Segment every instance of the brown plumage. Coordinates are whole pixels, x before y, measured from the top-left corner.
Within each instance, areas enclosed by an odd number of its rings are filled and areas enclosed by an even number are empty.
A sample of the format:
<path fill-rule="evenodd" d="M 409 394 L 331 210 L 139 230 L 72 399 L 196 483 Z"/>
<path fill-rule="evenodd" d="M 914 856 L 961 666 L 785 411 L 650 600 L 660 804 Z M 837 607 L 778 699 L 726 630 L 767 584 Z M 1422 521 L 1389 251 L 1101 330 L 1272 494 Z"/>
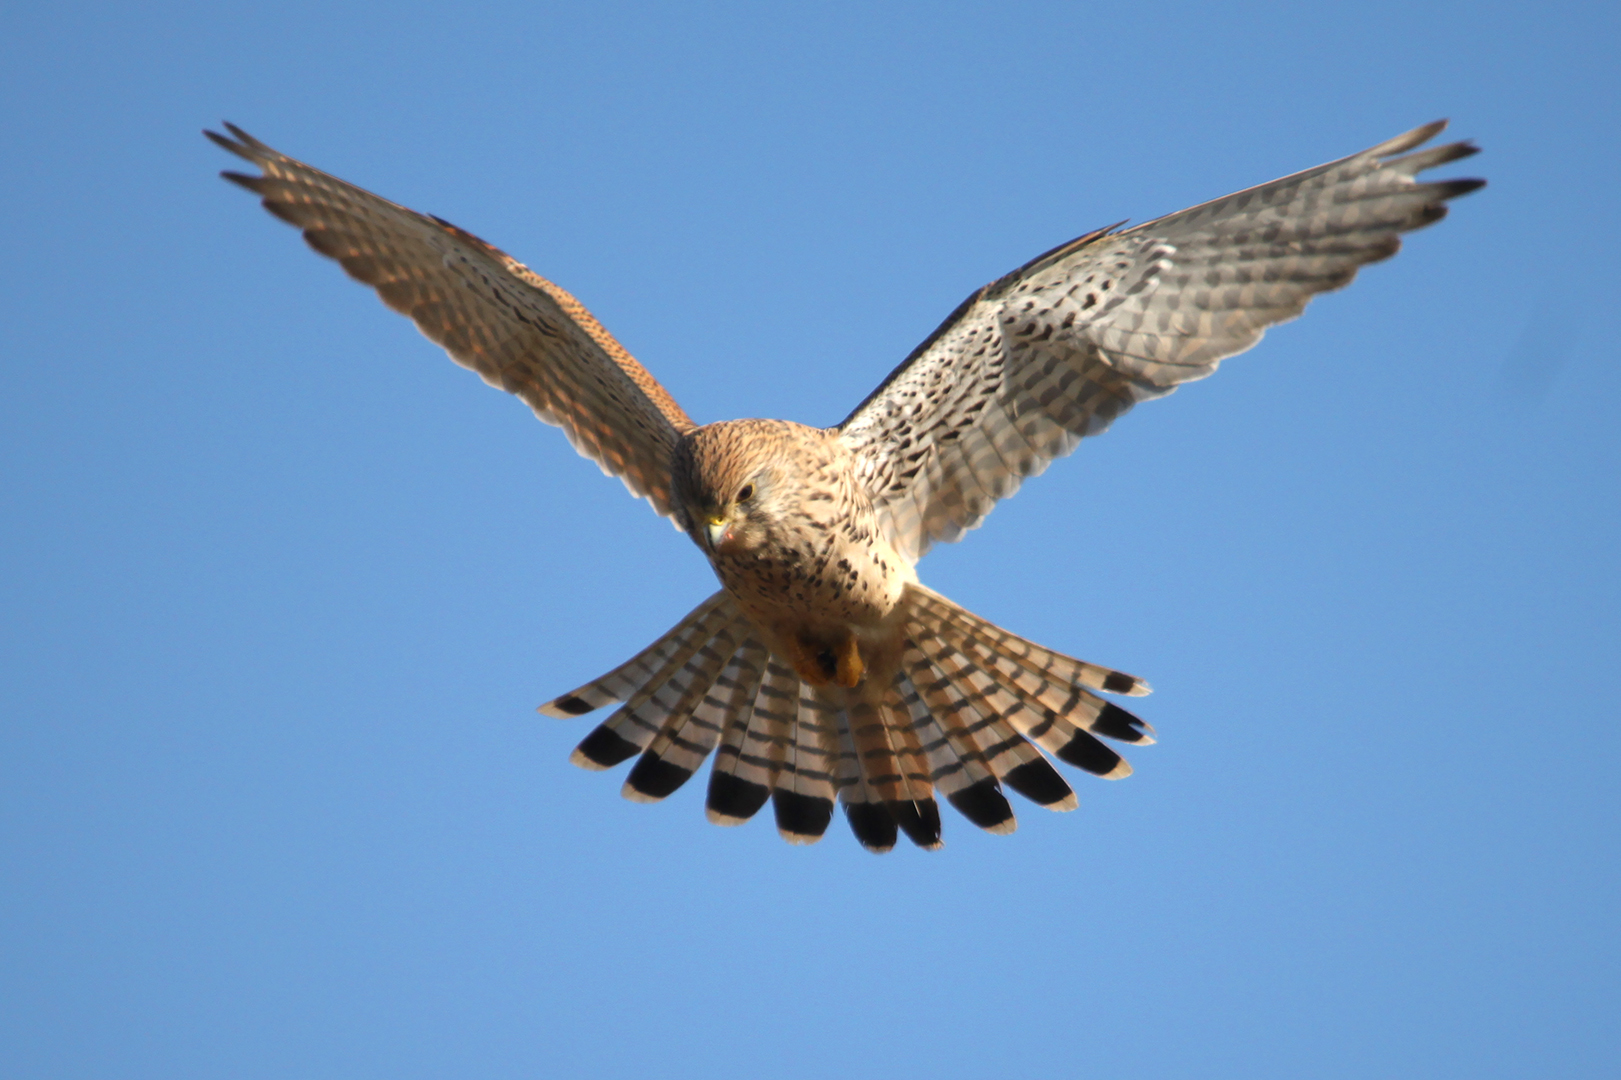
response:
<path fill-rule="evenodd" d="M 614 703 L 620 706 L 579 744 L 571 761 L 598 770 L 638 757 L 623 786 L 626 798 L 654 802 L 674 792 L 714 753 L 706 810 L 714 823 L 741 824 L 771 801 L 780 833 L 794 844 L 819 840 L 838 800 L 862 845 L 888 851 L 902 832 L 923 848 L 941 843 L 937 791 L 974 824 L 1000 834 L 1015 828 L 1004 787 L 1053 810 L 1073 809 L 1076 795 L 1043 753 L 1108 779 L 1129 775 L 1131 767 L 1105 742 L 1152 743 L 1152 728 L 1101 695 L 1148 693 L 1141 679 L 1050 651 L 991 624 L 919 584 L 913 565 L 935 541 L 956 540 L 1029 477 L 1135 404 L 1213 372 L 1219 360 L 1254 345 L 1267 326 L 1298 315 L 1312 295 L 1347 284 L 1360 266 L 1395 254 L 1400 234 L 1441 219 L 1447 200 L 1482 186 L 1478 179 L 1417 183 L 1416 173 L 1475 152 L 1462 142 L 1407 154 L 1443 129 L 1439 121 L 1352 156 L 1125 230 L 1099 229 L 1060 246 L 973 294 L 842 423 L 828 430 L 758 418 L 698 426 L 571 295 L 464 230 L 384 200 L 279 153 L 234 127 L 210 139 L 261 168 L 261 175 L 223 174 L 262 197 L 263 204 L 487 382 L 510 391 L 692 538 L 709 559 L 723 587 L 626 664 L 540 707 L 551 716 L 576 717 Z"/>

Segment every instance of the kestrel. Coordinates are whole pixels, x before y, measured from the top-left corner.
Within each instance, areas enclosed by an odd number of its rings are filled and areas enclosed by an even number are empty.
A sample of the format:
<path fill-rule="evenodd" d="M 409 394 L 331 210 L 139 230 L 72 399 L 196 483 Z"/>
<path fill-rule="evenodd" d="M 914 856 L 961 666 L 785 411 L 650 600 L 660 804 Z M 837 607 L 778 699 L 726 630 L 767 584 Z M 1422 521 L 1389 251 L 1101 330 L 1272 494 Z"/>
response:
<path fill-rule="evenodd" d="M 1051 651 L 993 625 L 919 583 L 914 566 L 935 541 L 956 541 L 1029 478 L 1142 400 L 1162 396 L 1255 344 L 1267 326 L 1298 316 L 1313 295 L 1347 285 L 1361 266 L 1395 254 L 1401 233 L 1439 221 L 1449 200 L 1483 186 L 1481 179 L 1417 182 L 1417 173 L 1474 154 L 1466 142 L 1411 152 L 1444 129 L 1444 120 L 1418 128 L 1360 153 L 1127 229 L 1101 228 L 1057 247 L 973 293 L 841 423 L 828 429 L 759 418 L 698 425 L 573 296 L 492 246 L 443 220 L 397 205 L 279 153 L 233 126 L 211 140 L 262 169 L 260 176 L 223 172 L 280 217 L 483 380 L 514 395 L 691 538 L 707 556 L 722 586 L 658 640 L 612 671 L 539 707 L 545 714 L 570 718 L 621 703 L 572 753 L 574 764 L 602 770 L 637 756 L 622 793 L 644 803 L 668 797 L 715 751 L 706 805 L 711 822 L 739 825 L 771 800 L 780 834 L 792 843 L 814 843 L 828 828 L 837 799 L 862 846 L 887 852 L 902 832 L 925 849 L 941 845 L 936 789 L 976 826 L 1001 834 L 1016 827 L 1004 786 L 1051 810 L 1073 809 L 1076 795 L 1042 752 L 1107 779 L 1128 776 L 1131 767 L 1098 737 L 1136 745 L 1152 742 L 1152 727 L 1100 695 L 1148 693 L 1142 679 Z"/>

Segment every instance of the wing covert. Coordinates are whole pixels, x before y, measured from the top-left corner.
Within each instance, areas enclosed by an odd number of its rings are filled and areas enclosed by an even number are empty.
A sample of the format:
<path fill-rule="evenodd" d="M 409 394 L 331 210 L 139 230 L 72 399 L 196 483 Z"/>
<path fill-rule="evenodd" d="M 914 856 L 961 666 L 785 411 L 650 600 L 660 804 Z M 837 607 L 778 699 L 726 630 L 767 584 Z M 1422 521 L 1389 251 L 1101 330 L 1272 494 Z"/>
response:
<path fill-rule="evenodd" d="M 1253 347 L 1268 326 L 1299 315 L 1313 295 L 1347 285 L 1361 266 L 1396 254 L 1400 235 L 1443 218 L 1446 201 L 1484 185 L 1480 179 L 1417 183 L 1416 173 L 1477 152 L 1462 142 L 1399 156 L 1429 140 L 1446 126 L 1440 120 L 1368 150 L 1121 231 L 1097 230 L 1058 247 L 974 293 L 840 425 L 895 548 L 914 560 L 937 541 L 952 541 L 980 523 L 997 501 L 1137 403 L 1214 372 L 1220 360 Z"/>
<path fill-rule="evenodd" d="M 635 496 L 648 499 L 659 513 L 670 517 L 669 457 L 680 434 L 696 426 L 667 392 L 572 295 L 479 238 L 443 220 L 415 212 L 283 155 L 230 124 L 225 125 L 235 140 L 210 131 L 204 133 L 218 145 L 260 167 L 261 176 L 225 172 L 221 175 L 258 195 L 268 212 L 300 228 L 311 248 L 338 261 L 351 277 L 372 287 L 387 306 L 412 318 L 421 332 L 490 384 L 518 396 L 545 422 L 562 428 L 576 450 L 619 478 Z"/>

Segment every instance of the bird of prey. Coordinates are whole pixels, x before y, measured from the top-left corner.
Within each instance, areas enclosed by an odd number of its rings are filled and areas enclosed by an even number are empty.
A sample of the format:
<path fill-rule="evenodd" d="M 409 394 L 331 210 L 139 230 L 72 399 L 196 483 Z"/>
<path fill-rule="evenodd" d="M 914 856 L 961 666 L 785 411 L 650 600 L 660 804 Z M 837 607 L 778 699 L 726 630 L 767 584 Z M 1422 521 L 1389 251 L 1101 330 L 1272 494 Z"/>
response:
<path fill-rule="evenodd" d="M 1476 152 L 1467 142 L 1416 150 L 1445 128 L 1441 120 L 1359 153 L 1136 226 L 1101 228 L 1058 246 L 973 293 L 841 423 L 824 429 L 781 420 L 749 419 L 698 425 L 572 295 L 489 244 L 442 219 L 409 210 L 279 153 L 232 125 L 207 137 L 262 171 L 221 175 L 262 197 L 262 204 L 486 382 L 513 394 L 697 543 L 722 586 L 652 644 L 615 669 L 540 707 L 546 714 L 569 718 L 620 703 L 573 751 L 574 764 L 601 770 L 635 757 L 622 794 L 647 803 L 671 795 L 715 752 L 705 807 L 711 822 L 738 825 L 771 801 L 780 835 L 795 844 L 822 837 L 838 801 L 862 846 L 887 852 L 902 833 L 924 849 L 941 845 L 937 790 L 973 824 L 997 834 L 1015 829 L 1006 787 L 1050 810 L 1072 809 L 1077 798 L 1047 755 L 1108 779 L 1131 769 L 1106 742 L 1148 744 L 1152 727 L 1103 696 L 1147 694 L 1142 679 L 1058 653 L 1005 631 L 919 583 L 914 566 L 936 541 L 956 541 L 1024 482 L 1139 402 L 1215 372 L 1219 360 L 1253 347 L 1268 326 L 1298 316 L 1313 295 L 1347 285 L 1361 266 L 1394 255 L 1401 234 L 1442 219 L 1448 200 L 1483 186 L 1477 179 L 1418 182 L 1417 174 Z"/>

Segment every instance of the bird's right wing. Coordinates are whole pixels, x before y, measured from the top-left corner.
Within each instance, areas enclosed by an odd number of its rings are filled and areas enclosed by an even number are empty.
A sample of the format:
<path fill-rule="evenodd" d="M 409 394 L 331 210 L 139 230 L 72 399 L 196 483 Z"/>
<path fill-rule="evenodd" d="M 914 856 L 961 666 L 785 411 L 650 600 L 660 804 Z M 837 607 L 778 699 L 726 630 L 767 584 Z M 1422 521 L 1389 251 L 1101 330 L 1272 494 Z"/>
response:
<path fill-rule="evenodd" d="M 1268 326 L 1295 317 L 1314 295 L 1346 285 L 1361 266 L 1394 255 L 1402 233 L 1440 220 L 1447 200 L 1482 186 L 1479 180 L 1416 182 L 1416 173 L 1475 153 L 1468 143 L 1456 143 L 1407 154 L 1446 126 L 1438 121 L 1357 154 L 1122 231 L 1099 230 L 1062 245 L 975 293 L 839 426 L 894 546 L 911 559 L 979 524 L 999 499 L 1137 403 L 1212 373 L 1221 359 L 1252 347 Z"/>
<path fill-rule="evenodd" d="M 235 139 L 205 131 L 215 143 L 261 168 L 258 177 L 225 171 L 222 176 L 260 195 L 268 212 L 300 228 L 311 248 L 338 261 L 350 276 L 374 288 L 386 305 L 412 318 L 421 332 L 490 384 L 521 397 L 541 420 L 562 428 L 574 447 L 665 516 L 672 516 L 669 461 L 674 443 L 695 425 L 661 385 L 570 294 L 477 237 L 442 220 L 412 211 L 286 156 L 227 123 Z"/>

